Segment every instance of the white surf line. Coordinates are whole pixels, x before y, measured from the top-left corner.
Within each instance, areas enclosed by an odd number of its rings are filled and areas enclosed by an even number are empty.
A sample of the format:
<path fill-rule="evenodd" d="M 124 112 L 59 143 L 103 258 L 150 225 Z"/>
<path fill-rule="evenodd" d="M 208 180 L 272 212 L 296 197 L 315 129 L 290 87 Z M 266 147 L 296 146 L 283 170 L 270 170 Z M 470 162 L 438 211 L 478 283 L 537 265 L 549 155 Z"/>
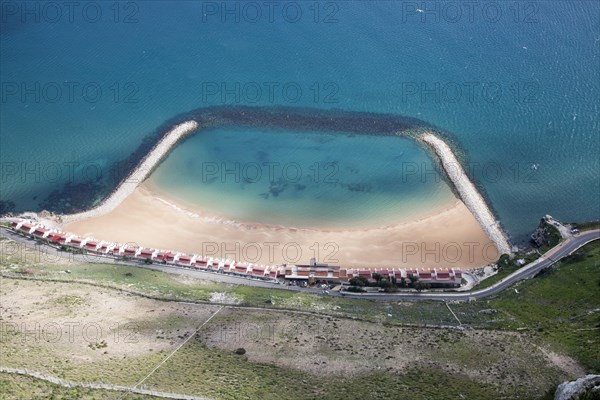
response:
<path fill-rule="evenodd" d="M 136 188 L 140 184 L 148 177 L 151 172 L 163 159 L 181 139 L 197 129 L 199 125 L 196 121 L 190 120 L 176 126 L 163 137 L 151 150 L 138 165 L 102 203 L 93 209 L 79 213 L 61 216 L 62 223 L 66 224 L 89 218 L 103 215 L 113 210 L 131 194 Z"/>
<path fill-rule="evenodd" d="M 459 324 L 459 326 L 462 326 L 462 323 L 457 316 L 450 307 L 448 303 L 448 302 L 444 301 L 446 302 L 444 302 L 449 311 L 450 311 Z"/>
<path fill-rule="evenodd" d="M 150 390 L 124 386 L 101 383 L 79 383 L 62 379 L 55 376 L 44 374 L 40 372 L 24 369 L 5 367 L 0 366 L 0 373 L 13 374 L 27 376 L 46 381 L 56 385 L 68 388 L 80 387 L 89 389 L 104 390 L 133 393 L 151 396 L 161 398 L 184 400 L 212 400 L 208 398 L 196 396 Z"/>
<path fill-rule="evenodd" d="M 425 133 L 420 136 L 420 139 L 430 146 L 438 156 L 443 167 L 459 194 L 462 200 L 477 220 L 484 231 L 497 248 L 501 254 L 511 254 L 511 248 L 506 235 L 501 229 L 492 212 L 479 192 L 470 180 L 449 146 L 442 140 L 436 136 L 430 133 Z"/>
<path fill-rule="evenodd" d="M 216 311 L 203 323 L 187 338 L 163 360 L 148 374 L 135 385 L 134 384 L 134 388 L 136 388 L 144 382 L 167 361 L 182 347 L 193 337 L 196 335 L 199 330 L 203 327 L 214 317 L 225 307 L 222 306 Z"/>

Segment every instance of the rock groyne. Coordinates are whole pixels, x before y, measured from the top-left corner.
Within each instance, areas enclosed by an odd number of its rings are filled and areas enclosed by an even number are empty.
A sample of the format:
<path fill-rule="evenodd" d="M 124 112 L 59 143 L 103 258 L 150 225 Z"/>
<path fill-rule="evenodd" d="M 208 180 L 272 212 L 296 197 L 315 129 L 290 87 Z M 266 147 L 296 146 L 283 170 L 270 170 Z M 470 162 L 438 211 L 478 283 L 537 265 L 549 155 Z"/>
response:
<path fill-rule="evenodd" d="M 494 243 L 501 254 L 511 254 L 511 248 L 506 235 L 482 196 L 466 174 L 460 163 L 447 143 L 431 133 L 424 133 L 418 138 L 431 147 L 439 159 L 441 164 L 450 180 L 459 194 L 462 200 L 469 209 L 481 226 L 484 231 Z"/>
<path fill-rule="evenodd" d="M 198 129 L 199 125 L 196 121 L 192 120 L 179 124 L 165 134 L 156 144 L 144 158 L 116 188 L 112 193 L 101 202 L 101 204 L 87 211 L 74 214 L 62 215 L 60 219 L 62 224 L 66 224 L 106 214 L 114 209 L 134 191 L 136 187 L 146 179 L 154 169 L 175 146 L 184 138 L 192 132 Z"/>

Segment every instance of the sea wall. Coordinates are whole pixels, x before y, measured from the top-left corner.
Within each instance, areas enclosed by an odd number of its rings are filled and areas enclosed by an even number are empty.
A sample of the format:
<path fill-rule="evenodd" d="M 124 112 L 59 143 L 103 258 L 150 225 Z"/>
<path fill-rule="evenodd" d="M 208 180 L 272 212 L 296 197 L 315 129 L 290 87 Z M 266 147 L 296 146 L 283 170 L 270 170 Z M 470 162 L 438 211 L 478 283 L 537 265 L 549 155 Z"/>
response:
<path fill-rule="evenodd" d="M 112 193 L 108 196 L 97 206 L 87 211 L 75 214 L 63 215 L 60 218 L 60 222 L 64 224 L 75 222 L 81 220 L 106 214 L 114 209 L 128 196 L 132 193 L 139 184 L 143 182 L 171 150 L 184 138 L 192 132 L 198 129 L 199 125 L 196 121 L 192 120 L 181 123 L 165 134 L 142 160 L 116 188 Z"/>
<path fill-rule="evenodd" d="M 492 213 L 487 204 L 477 189 L 466 174 L 461 164 L 458 160 L 449 146 L 442 140 L 436 136 L 430 133 L 425 133 L 418 138 L 428 145 L 435 153 L 438 157 L 448 177 L 459 194 L 462 200 L 472 213 L 490 239 L 494 242 L 498 250 L 502 254 L 511 254 L 511 248 L 506 235 Z"/>

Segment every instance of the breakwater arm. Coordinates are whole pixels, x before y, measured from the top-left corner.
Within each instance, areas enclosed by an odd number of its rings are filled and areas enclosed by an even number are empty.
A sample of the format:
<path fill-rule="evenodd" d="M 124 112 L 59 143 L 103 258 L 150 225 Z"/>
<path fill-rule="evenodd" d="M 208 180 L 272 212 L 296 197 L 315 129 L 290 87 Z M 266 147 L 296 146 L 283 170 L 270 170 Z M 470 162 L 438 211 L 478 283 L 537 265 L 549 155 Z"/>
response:
<path fill-rule="evenodd" d="M 431 147 L 438 157 L 446 173 L 459 194 L 462 200 L 472 213 L 490 239 L 494 242 L 498 250 L 502 254 L 511 254 L 511 248 L 506 235 L 502 230 L 482 196 L 466 174 L 460 163 L 449 146 L 442 140 L 436 136 L 430 133 L 424 133 L 418 138 Z"/>
<path fill-rule="evenodd" d="M 146 179 L 154 169 L 175 146 L 181 140 L 192 132 L 198 129 L 199 125 L 196 121 L 190 120 L 177 125 L 163 136 L 156 144 L 147 155 L 116 188 L 112 193 L 97 206 L 87 211 L 75 214 L 65 215 L 61 216 L 61 222 L 65 224 L 103 215 L 113 210 L 134 191 L 136 187 Z"/>

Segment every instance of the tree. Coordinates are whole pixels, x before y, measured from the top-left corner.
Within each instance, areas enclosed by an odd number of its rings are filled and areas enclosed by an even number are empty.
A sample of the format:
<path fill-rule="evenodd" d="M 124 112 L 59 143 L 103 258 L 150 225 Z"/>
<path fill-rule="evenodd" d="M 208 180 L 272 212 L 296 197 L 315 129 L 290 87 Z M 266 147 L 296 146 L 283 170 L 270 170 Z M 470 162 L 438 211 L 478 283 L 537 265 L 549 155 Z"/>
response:
<path fill-rule="evenodd" d="M 397 288 L 396 287 L 393 283 L 386 279 L 382 279 L 379 283 L 379 286 L 384 289 L 385 292 L 389 292 L 396 291 Z"/>
<path fill-rule="evenodd" d="M 377 273 L 373 273 L 372 276 L 372 277 L 375 281 L 379 283 L 382 279 L 382 278 L 381 274 Z"/>
<path fill-rule="evenodd" d="M 358 287 L 368 286 L 368 279 L 362 276 L 358 276 L 350 279 L 349 282 L 352 286 L 360 286 Z"/>
<path fill-rule="evenodd" d="M 413 274 L 414 275 L 410 275 L 410 282 L 409 286 L 415 288 L 419 280 L 418 276 Z"/>
<path fill-rule="evenodd" d="M 421 292 L 423 290 L 428 289 L 431 287 L 430 284 L 418 281 L 416 283 L 415 281 L 414 288 L 419 292 Z"/>

